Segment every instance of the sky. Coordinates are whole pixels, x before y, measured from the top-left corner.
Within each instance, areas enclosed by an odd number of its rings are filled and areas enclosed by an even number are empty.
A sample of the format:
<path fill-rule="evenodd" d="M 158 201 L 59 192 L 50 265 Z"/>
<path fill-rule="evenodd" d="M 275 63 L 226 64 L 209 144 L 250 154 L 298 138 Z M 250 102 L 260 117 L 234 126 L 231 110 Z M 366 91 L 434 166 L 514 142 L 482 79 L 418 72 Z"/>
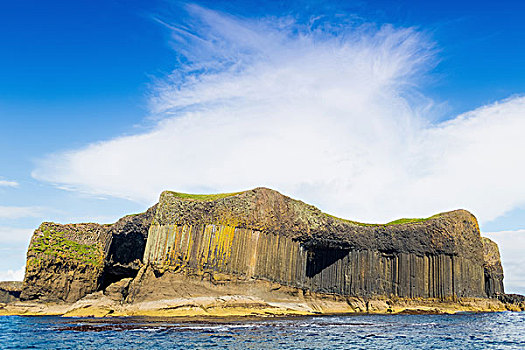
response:
<path fill-rule="evenodd" d="M 100 0 L 67 2 L 19 0 L 0 4 L 0 242 L 0 280 L 23 279 L 26 249 L 33 230 L 43 221 L 112 223 L 125 214 L 143 211 L 154 203 L 163 189 L 195 193 L 231 192 L 265 185 L 335 215 L 364 222 L 386 222 L 402 217 L 427 217 L 439 212 L 461 208 L 471 211 L 479 220 L 482 233 L 499 244 L 505 271 L 506 292 L 525 293 L 525 261 L 521 253 L 525 248 L 525 76 L 524 3 L 520 1 L 481 2 L 461 1 L 203 1 L 197 2 Z"/>

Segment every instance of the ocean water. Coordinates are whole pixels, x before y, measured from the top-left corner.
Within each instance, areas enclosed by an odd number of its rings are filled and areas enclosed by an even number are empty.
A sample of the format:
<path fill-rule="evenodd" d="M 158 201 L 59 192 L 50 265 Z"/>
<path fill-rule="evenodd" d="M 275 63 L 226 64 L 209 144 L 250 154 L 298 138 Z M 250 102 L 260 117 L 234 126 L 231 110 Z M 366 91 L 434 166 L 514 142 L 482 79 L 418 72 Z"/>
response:
<path fill-rule="evenodd" d="M 145 318 L 115 318 L 109 319 L 11 316 L 0 318 L 0 349 L 202 349 L 206 348 L 233 349 L 421 349 L 525 349 L 525 313 L 494 313 L 443 315 L 368 315 L 304 317 L 267 319 L 192 320 Z"/>

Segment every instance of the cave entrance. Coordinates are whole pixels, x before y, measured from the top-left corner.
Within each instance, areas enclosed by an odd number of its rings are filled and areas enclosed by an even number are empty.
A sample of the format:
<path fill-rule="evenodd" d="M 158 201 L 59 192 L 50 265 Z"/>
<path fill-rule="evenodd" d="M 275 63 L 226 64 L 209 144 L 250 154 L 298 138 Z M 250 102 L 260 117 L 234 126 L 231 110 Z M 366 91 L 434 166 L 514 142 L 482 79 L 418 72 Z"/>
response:
<path fill-rule="evenodd" d="M 119 281 L 125 278 L 135 278 L 141 266 L 147 238 L 147 234 L 130 224 L 121 229 L 121 233 L 113 234 L 106 261 L 100 284 L 100 290 L 104 290 L 111 284 Z"/>
<path fill-rule="evenodd" d="M 341 249 L 319 248 L 314 248 L 308 251 L 306 267 L 306 276 L 310 278 L 318 274 L 323 270 L 330 266 L 339 260 L 347 256 L 350 251 L 349 249 Z"/>
<path fill-rule="evenodd" d="M 125 278 L 135 278 L 138 272 L 138 269 L 124 266 L 118 266 L 112 265 L 114 266 L 107 266 L 104 271 L 102 277 L 99 290 L 105 290 L 108 286 Z"/>

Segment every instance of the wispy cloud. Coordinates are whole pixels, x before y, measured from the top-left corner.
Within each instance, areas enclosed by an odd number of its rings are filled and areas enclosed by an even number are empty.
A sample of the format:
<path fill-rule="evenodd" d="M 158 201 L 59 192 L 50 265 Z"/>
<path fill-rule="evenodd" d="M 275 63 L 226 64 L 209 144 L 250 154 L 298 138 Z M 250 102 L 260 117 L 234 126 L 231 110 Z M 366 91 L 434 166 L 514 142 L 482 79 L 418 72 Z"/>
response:
<path fill-rule="evenodd" d="M 4 180 L 0 179 L 0 187 L 18 187 L 19 185 L 19 183 L 15 181 Z"/>
<path fill-rule="evenodd" d="M 436 212 L 462 207 L 471 210 L 483 221 L 489 221 L 524 202 L 525 140 L 520 133 L 525 127 L 525 98 L 517 97 L 477 109 L 442 123 L 436 122 L 434 102 L 417 91 L 437 61 L 434 45 L 425 35 L 412 28 L 396 28 L 392 26 L 356 25 L 336 26 L 320 20 L 301 25 L 290 18 L 247 20 L 190 5 L 188 23 L 170 24 L 174 48 L 181 56 L 180 63 L 171 76 L 157 85 L 151 101 L 152 112 L 159 120 L 155 128 L 146 133 L 118 138 L 43 158 L 32 174 L 35 178 L 77 190 L 153 203 L 162 190 L 169 189 L 192 192 L 232 191 L 259 186 L 268 186 L 317 205 L 337 215 L 364 221 L 384 221 L 407 216 L 428 216 Z"/>
<path fill-rule="evenodd" d="M 28 217 L 38 217 L 42 216 L 42 208 L 38 207 L 31 207 L 9 206 L 0 206 L 0 219 L 16 219 Z"/>
<path fill-rule="evenodd" d="M 0 241 L 5 246 L 2 248 L 6 248 L 6 244 L 9 249 L 15 248 L 15 250 L 19 248 L 24 251 L 28 243 L 35 228 L 16 228 L 12 227 L 0 226 Z"/>
<path fill-rule="evenodd" d="M 505 231 L 482 234 L 494 241 L 498 244 L 502 258 L 502 262 L 504 266 L 504 279 L 506 291 L 508 293 L 516 293 L 525 294 L 525 276 L 523 266 L 525 266 L 525 255 L 522 253 L 525 246 L 525 230 L 517 230 L 515 231 Z"/>

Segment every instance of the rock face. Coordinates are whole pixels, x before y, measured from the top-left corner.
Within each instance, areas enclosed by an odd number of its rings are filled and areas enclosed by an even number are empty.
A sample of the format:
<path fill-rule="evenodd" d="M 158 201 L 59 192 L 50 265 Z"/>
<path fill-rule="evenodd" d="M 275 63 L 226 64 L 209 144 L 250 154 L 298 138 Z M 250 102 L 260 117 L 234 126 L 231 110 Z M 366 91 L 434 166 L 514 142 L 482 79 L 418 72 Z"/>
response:
<path fill-rule="evenodd" d="M 498 294 L 498 299 L 507 305 L 507 309 L 512 309 L 513 308 L 508 306 L 515 306 L 517 310 L 525 311 L 525 296 L 516 294 L 500 294 L 499 296 Z"/>
<path fill-rule="evenodd" d="M 496 243 L 487 238 L 482 237 L 484 262 L 485 286 L 486 293 L 490 297 L 495 297 L 504 294 L 503 276 L 503 270 L 498 247 Z"/>
<path fill-rule="evenodd" d="M 386 225 L 364 224 L 332 217 L 316 208 L 265 187 L 239 193 L 216 195 L 189 195 L 166 191 L 162 193 L 158 204 L 144 213 L 125 217 L 113 225 L 79 224 L 63 225 L 44 223 L 36 230 L 29 247 L 27 265 L 21 298 L 29 299 L 74 301 L 97 290 L 106 290 L 107 295 L 114 295 L 117 289 L 130 302 L 143 291 L 155 289 L 154 279 L 168 272 L 195 278 L 229 276 L 226 280 L 246 281 L 259 280 L 315 293 L 362 297 L 378 296 L 416 298 L 433 298 L 494 297 L 503 293 L 503 276 L 497 247 L 493 242 L 481 238 L 477 222 L 473 215 L 463 210 L 444 213 L 425 219 L 400 220 Z"/>
<path fill-rule="evenodd" d="M 127 277 L 135 277 L 140 267 L 149 228 L 155 211 L 155 206 L 144 213 L 126 216 L 113 225 L 85 224 L 71 224 L 63 225 L 52 223 L 43 223 L 35 232 L 31 240 L 27 255 L 26 269 L 21 296 L 22 300 L 38 299 L 48 301 L 75 301 L 90 293 L 104 288 L 114 282 Z"/>
<path fill-rule="evenodd" d="M 8 303 L 16 301 L 18 301 L 20 297 L 22 286 L 22 282 L 0 282 L 0 303 Z"/>
<path fill-rule="evenodd" d="M 268 280 L 317 292 L 356 296 L 391 295 L 406 297 L 482 297 L 487 295 L 485 289 L 483 248 L 477 222 L 474 216 L 462 210 L 441 214 L 429 219 L 390 225 L 367 225 L 332 217 L 311 206 L 268 189 L 261 188 L 209 201 L 182 198 L 176 193 L 164 192 L 161 196 L 146 248 L 144 260 L 160 269 L 179 269 L 193 273 L 199 273 L 212 271 Z"/>
<path fill-rule="evenodd" d="M 80 224 L 60 225 L 52 223 L 43 223 L 35 232 L 31 240 L 27 255 L 26 269 L 21 296 L 21 299 L 31 299 L 54 300 L 74 301 L 96 290 L 103 270 L 105 251 L 108 241 L 106 226 L 95 224 Z"/>
<path fill-rule="evenodd" d="M 124 278 L 134 278 L 141 266 L 149 230 L 151 224 L 157 207 L 153 206 L 144 213 L 136 215 L 129 215 L 121 219 L 109 228 L 109 237 L 111 237 L 111 242 L 107 253 L 102 286 L 104 288 L 110 284 Z"/>

